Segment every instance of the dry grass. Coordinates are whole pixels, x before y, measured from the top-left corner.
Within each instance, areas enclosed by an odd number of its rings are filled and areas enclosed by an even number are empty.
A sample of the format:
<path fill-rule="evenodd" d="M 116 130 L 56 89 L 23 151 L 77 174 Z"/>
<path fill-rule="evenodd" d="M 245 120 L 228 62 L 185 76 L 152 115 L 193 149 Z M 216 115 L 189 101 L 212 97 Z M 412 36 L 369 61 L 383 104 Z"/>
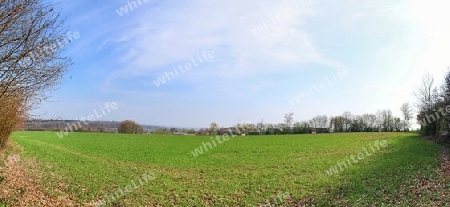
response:
<path fill-rule="evenodd" d="M 0 201 L 6 202 L 7 205 L 16 206 L 83 206 L 73 202 L 71 195 L 63 195 L 66 187 L 63 183 L 59 184 L 60 189 L 53 189 L 52 196 L 40 182 L 41 179 L 44 175 L 40 172 L 36 161 L 32 159 L 24 160 L 20 158 L 20 150 L 14 145 L 8 142 L 5 149 L 0 151 L 0 157 L 2 170 L 0 170 Z M 54 195 L 59 194 L 59 197 Z"/>
<path fill-rule="evenodd" d="M 449 206 L 450 204 L 450 155 L 448 147 L 442 147 L 440 151 L 440 164 L 439 168 L 435 169 L 435 173 L 434 176 L 426 178 L 422 177 L 417 178 L 416 181 L 417 184 L 409 187 L 409 190 L 414 193 L 418 200 L 410 200 L 410 206 Z"/>
<path fill-rule="evenodd" d="M 23 95 L 19 91 L 15 91 L 10 93 L 4 94 L 0 96 L 0 124 L 1 122 L 0 129 L 0 148 L 4 148 L 6 144 L 11 133 L 16 129 L 22 124 L 26 117 L 27 105 L 26 100 Z"/>

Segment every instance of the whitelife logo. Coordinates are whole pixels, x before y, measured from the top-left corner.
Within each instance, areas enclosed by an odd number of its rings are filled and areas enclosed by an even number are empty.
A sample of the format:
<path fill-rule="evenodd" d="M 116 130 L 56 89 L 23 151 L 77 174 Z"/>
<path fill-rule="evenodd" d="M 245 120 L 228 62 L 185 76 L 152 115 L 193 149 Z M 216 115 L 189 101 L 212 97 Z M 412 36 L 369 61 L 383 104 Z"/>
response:
<path fill-rule="evenodd" d="M 347 168 L 370 156 L 384 148 L 388 145 L 386 140 L 378 141 L 378 140 L 374 142 L 374 146 L 371 145 L 373 144 L 369 144 L 370 151 L 367 147 L 364 147 L 362 151 L 355 155 L 351 155 L 349 159 L 347 155 L 344 161 L 340 162 L 338 161 L 336 165 L 324 171 L 330 176 L 334 175 L 332 174 L 337 174 Z"/>
<path fill-rule="evenodd" d="M 116 10 L 115 10 L 118 15 L 121 16 L 122 16 L 130 11 L 131 11 L 137 8 L 143 4 L 144 3 L 146 3 L 150 0 L 137 0 L 135 1 L 128 1 L 126 2 L 128 3 L 123 6 Z"/>
<path fill-rule="evenodd" d="M 56 133 L 59 138 L 63 138 L 63 137 L 68 135 L 70 131 L 71 132 L 75 131 L 75 130 L 83 127 L 84 126 L 82 125 L 87 126 L 90 122 L 98 120 L 102 117 L 113 111 L 118 109 L 118 105 L 114 102 L 110 103 L 111 102 L 107 102 L 103 105 L 105 106 L 100 106 L 100 114 L 97 110 L 93 110 L 93 114 L 91 114 L 85 117 L 81 117 L 78 122 L 72 123 L 68 123 L 66 127 L 62 130 L 61 131 Z"/>
<path fill-rule="evenodd" d="M 177 67 L 173 66 L 173 72 L 169 72 L 165 71 L 164 76 L 162 76 L 156 80 L 152 82 L 158 87 L 173 79 L 174 79 L 180 75 L 179 71 L 183 74 L 187 71 L 188 71 L 196 67 L 197 67 L 205 62 L 214 58 L 215 56 L 215 52 L 211 50 L 207 52 L 208 51 L 204 50 L 201 56 L 198 53 L 197 56 L 198 63 L 195 58 L 191 58 L 191 62 L 188 62 L 184 64 L 179 64 Z"/>

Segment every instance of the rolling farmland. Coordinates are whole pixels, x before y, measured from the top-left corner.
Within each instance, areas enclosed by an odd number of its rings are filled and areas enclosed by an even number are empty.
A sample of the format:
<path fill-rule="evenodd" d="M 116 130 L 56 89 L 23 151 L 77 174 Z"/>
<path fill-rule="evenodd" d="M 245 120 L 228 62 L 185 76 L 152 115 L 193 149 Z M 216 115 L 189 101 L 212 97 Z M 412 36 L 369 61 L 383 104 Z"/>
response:
<path fill-rule="evenodd" d="M 40 184 L 50 193 L 64 182 L 63 194 L 73 195 L 75 202 L 86 205 L 127 206 L 133 205 L 144 206 L 259 206 L 279 205 L 283 206 L 302 205 L 367 205 L 372 203 L 399 204 L 407 204 L 410 199 L 415 199 L 417 203 L 421 202 L 408 187 L 417 185 L 416 178 L 434 176 L 434 170 L 439 164 L 437 147 L 411 133 L 348 133 L 270 136 L 241 136 L 231 137 L 226 141 L 212 143 L 213 138 L 206 136 L 169 136 L 72 133 L 61 139 L 54 133 L 48 132 L 16 132 L 11 139 L 19 147 L 22 160 L 36 159 L 40 172 L 46 175 Z M 194 156 L 193 150 L 203 147 L 203 153 Z M 422 199 L 429 198 L 425 194 Z"/>

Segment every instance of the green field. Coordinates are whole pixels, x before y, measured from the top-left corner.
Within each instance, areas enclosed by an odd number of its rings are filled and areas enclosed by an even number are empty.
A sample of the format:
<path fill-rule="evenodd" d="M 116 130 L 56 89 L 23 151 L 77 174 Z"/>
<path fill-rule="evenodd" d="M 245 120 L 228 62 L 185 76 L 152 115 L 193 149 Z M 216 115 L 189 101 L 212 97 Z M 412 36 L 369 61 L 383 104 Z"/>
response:
<path fill-rule="evenodd" d="M 408 186 L 415 186 L 417 177 L 431 177 L 439 164 L 438 155 L 438 147 L 410 133 L 351 133 L 267 136 L 240 136 L 232 138 L 194 158 L 191 151 L 210 141 L 210 137 L 190 136 L 169 136 L 72 133 L 61 139 L 53 132 L 15 132 L 11 140 L 19 146 L 22 154 L 26 158 L 37 158 L 40 170 L 46 175 L 43 184 L 50 193 L 61 181 L 68 186 L 65 193 L 74 195 L 74 199 L 80 203 L 92 203 L 125 188 L 132 183 L 136 183 L 144 173 L 151 173 L 155 179 L 143 183 L 124 195 L 109 201 L 107 205 L 124 206 L 257 206 L 275 200 L 280 204 L 288 206 L 294 203 L 313 203 L 320 206 L 328 206 L 333 204 L 348 205 L 388 204 L 407 205 L 411 198 L 419 203 L 431 198 L 426 195 L 419 198 L 408 190 Z M 350 156 L 356 155 L 371 147 L 375 150 L 368 156 L 330 176 L 325 172 L 339 162 L 348 161 Z M 386 139 L 387 146 L 377 149 L 374 144 Z M 289 195 L 289 198 L 275 199 L 281 194 Z"/>

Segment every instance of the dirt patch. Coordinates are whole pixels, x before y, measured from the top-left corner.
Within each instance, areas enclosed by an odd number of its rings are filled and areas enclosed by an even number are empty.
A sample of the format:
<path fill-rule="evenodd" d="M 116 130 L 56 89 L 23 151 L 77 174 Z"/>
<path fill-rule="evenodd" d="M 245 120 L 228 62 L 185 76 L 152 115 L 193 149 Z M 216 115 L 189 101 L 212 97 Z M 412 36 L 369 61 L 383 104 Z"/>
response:
<path fill-rule="evenodd" d="M 51 195 L 46 189 L 40 181 L 43 175 L 39 170 L 36 160 L 32 159 L 23 159 L 20 155 L 20 151 L 17 147 L 10 143 L 9 142 L 5 150 L 0 151 L 0 201 L 11 206 L 87 206 L 75 203 L 71 195 L 67 195 L 63 193 L 66 188 L 66 185 L 62 183 L 58 185 L 59 189 L 52 189 Z"/>
<path fill-rule="evenodd" d="M 436 170 L 435 176 L 428 178 L 417 178 L 416 181 L 417 184 L 409 187 L 410 192 L 416 195 L 417 201 L 411 201 L 412 206 L 450 206 L 450 155 L 448 147 L 442 147 L 440 151 L 440 166 Z"/>

